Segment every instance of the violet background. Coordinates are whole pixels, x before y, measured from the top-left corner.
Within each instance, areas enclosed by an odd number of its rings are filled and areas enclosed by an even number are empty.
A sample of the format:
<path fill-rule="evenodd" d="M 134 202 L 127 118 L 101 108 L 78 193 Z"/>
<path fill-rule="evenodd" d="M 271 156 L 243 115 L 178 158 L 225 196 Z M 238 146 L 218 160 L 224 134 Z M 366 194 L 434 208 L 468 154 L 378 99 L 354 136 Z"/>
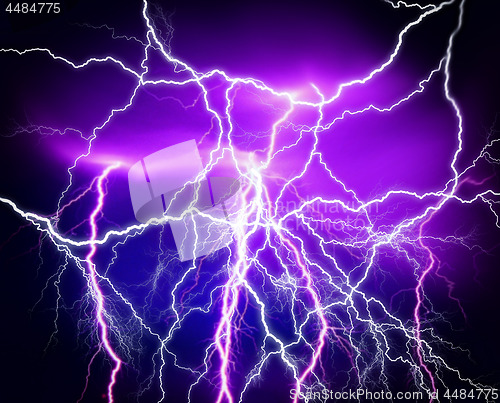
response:
<path fill-rule="evenodd" d="M 312 82 L 330 97 L 341 83 L 364 75 L 387 58 L 395 43 L 398 32 L 416 11 L 396 10 L 381 2 L 259 2 L 161 2 L 163 10 L 172 13 L 172 53 L 201 72 L 216 67 L 233 76 L 252 76 L 279 90 L 297 91 L 315 97 L 308 83 Z M 135 82 L 111 64 L 76 72 L 44 55 L 0 54 L 2 99 L 0 151 L 0 195 L 16 201 L 22 208 L 44 214 L 53 213 L 58 199 L 67 182 L 66 170 L 87 145 L 75 132 L 65 135 L 13 134 L 19 126 L 38 124 L 59 128 L 72 127 L 88 136 L 92 128 L 101 124 L 113 106 L 120 106 L 132 91 Z M 2 378 L 2 390 L 17 401 L 76 402 L 81 392 L 90 354 L 83 341 L 86 329 L 77 329 L 78 310 L 60 312 L 58 343 L 44 350 L 53 328 L 55 290 L 48 287 L 40 304 L 31 312 L 46 282 L 62 260 L 48 241 L 40 248 L 44 263 L 39 270 L 38 232 L 29 226 L 7 243 L 8 238 L 24 223 L 4 206 L 0 207 L 0 265 L 3 277 L 1 351 L 7 371 Z M 440 189 L 450 174 L 449 163 L 455 146 L 456 120 L 442 92 L 442 73 L 433 79 L 425 93 L 390 114 L 369 113 L 339 123 L 321 137 L 320 147 L 336 173 L 365 200 L 395 187 L 418 191 Z M 498 235 L 493 216 L 484 205 L 461 206 L 451 203 L 428 226 L 429 233 L 445 236 L 473 234 L 488 254 L 458 246 L 438 252 L 443 265 L 438 272 L 454 283 L 453 296 L 459 299 L 468 317 L 464 320 L 455 301 L 447 297 L 447 282 L 434 274 L 427 289 L 438 312 L 445 312 L 450 325 L 435 324 L 442 337 L 471 350 L 472 366 L 464 354 L 449 355 L 448 359 L 468 375 L 498 385 L 500 378 L 497 364 L 500 359 L 498 297 Z M 451 88 L 465 116 L 464 150 L 457 165 L 466 168 L 485 144 L 486 135 L 499 113 L 500 75 L 498 3 L 467 1 L 463 28 L 456 39 L 451 67 Z M 36 25 L 1 14 L 1 48 L 46 47 L 73 60 L 110 54 L 137 68 L 142 52 L 135 42 L 110 39 L 109 31 L 84 28 L 73 23 L 114 26 L 120 34 L 141 36 L 144 30 L 138 2 L 75 2 L 60 16 Z M 88 184 L 103 168 L 103 162 L 115 157 L 129 164 L 154 151 L 191 138 L 197 138 L 211 126 L 200 107 L 184 111 L 174 100 L 157 101 L 151 94 L 161 97 L 167 92 L 150 88 L 139 92 L 133 108 L 112 120 L 94 143 L 92 155 L 76 168 L 74 189 Z M 372 102 L 385 106 L 407 93 L 437 65 L 457 20 L 456 8 L 432 18 L 408 36 L 408 42 L 394 66 L 368 85 L 347 91 L 341 101 L 332 106 L 332 111 L 363 107 Z M 122 251 L 123 262 L 110 273 L 125 289 L 146 280 L 157 260 L 143 253 L 160 236 L 154 228 Z M 126 169 L 111 175 L 101 231 L 135 223 L 128 195 Z M 286 401 L 291 379 L 284 377 L 282 365 L 272 361 L 262 382 L 248 393 L 246 401 Z M 194 329 L 208 338 L 214 322 L 201 320 L 188 323 L 182 339 L 174 342 L 180 355 L 194 362 L 199 356 Z M 117 401 L 132 401 L 142 375 L 132 368 L 123 369 L 116 388 Z M 94 365 L 92 380 L 83 402 L 101 401 L 107 383 L 108 365 Z M 249 131 L 258 130 L 266 118 L 250 99 L 236 114 Z M 84 286 L 79 273 L 68 270 L 61 293 L 70 301 L 77 302 Z M 168 369 L 170 401 L 181 401 L 189 381 L 182 372 Z M 394 275 L 393 292 L 408 280 L 403 265 L 389 253 L 380 264 Z M 68 229 L 88 214 L 91 205 L 81 204 L 60 226 Z M 498 186 L 497 171 L 483 165 L 471 179 L 491 177 L 485 185 Z M 394 369 L 394 389 L 405 390 L 406 375 Z M 411 296 L 399 300 L 401 314 L 411 315 Z M 158 58 L 151 73 L 158 78 L 169 71 Z M 189 89 L 174 94 L 186 102 L 192 102 L 197 93 Z M 131 294 L 138 304 L 147 297 L 143 289 Z M 309 180 L 306 192 L 315 193 L 322 190 Z M 138 365 L 149 374 L 151 364 L 146 358 Z M 375 290 L 383 279 L 374 274 L 372 284 Z M 104 248 L 99 257 L 104 263 L 111 252 Z M 153 344 L 144 344 L 144 357 L 150 355 Z M 196 392 L 209 397 L 215 391 L 205 388 Z M 165 276 L 160 287 L 166 292 L 170 279 Z M 154 301 L 160 311 L 169 300 Z M 85 236 L 85 227 L 74 231 L 74 236 Z M 168 231 L 164 234 L 166 245 L 173 242 Z M 342 386 L 342 379 L 336 377 L 332 385 Z M 242 151 L 249 151 L 244 140 L 239 145 Z M 475 190 L 464 185 L 463 194 Z M 338 368 L 348 365 L 340 359 Z"/>

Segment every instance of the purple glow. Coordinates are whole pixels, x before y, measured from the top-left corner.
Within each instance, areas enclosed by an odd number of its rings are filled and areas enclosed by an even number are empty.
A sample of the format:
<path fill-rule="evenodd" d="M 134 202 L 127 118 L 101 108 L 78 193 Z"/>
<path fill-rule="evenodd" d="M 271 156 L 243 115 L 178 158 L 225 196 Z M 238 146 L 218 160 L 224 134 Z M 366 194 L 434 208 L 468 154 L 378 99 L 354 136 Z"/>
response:
<path fill-rule="evenodd" d="M 13 245 L 28 227 L 36 233 L 35 245 L 24 249 L 39 251 L 38 270 L 43 278 L 41 303 L 52 296 L 48 348 L 64 326 L 58 312 L 70 312 L 80 343 L 71 376 L 75 384 L 61 389 L 60 401 L 179 401 L 228 403 L 317 401 L 318 394 L 363 390 L 388 393 L 419 392 L 421 397 L 406 400 L 444 401 L 443 390 L 495 390 L 498 372 L 475 369 L 461 358 L 467 348 L 472 360 L 487 362 L 472 342 L 487 336 L 470 332 L 477 328 L 481 291 L 494 296 L 499 241 L 498 133 L 496 120 L 487 114 L 487 131 L 473 120 L 476 100 L 460 85 L 468 70 L 459 63 L 476 6 L 457 0 L 427 6 L 386 0 L 373 5 L 348 2 L 319 9 L 269 2 L 247 12 L 240 3 L 214 9 L 209 5 L 172 15 L 147 0 L 130 7 L 130 26 L 73 23 L 90 48 L 55 43 L 55 50 L 38 45 L 5 47 L 0 54 L 12 63 L 26 63 L 26 124 L 18 124 L 3 140 L 10 152 L 8 169 L 17 174 L 0 192 L 7 234 L 1 245 Z M 349 398 L 336 396 L 324 400 L 341 401 Z"/>

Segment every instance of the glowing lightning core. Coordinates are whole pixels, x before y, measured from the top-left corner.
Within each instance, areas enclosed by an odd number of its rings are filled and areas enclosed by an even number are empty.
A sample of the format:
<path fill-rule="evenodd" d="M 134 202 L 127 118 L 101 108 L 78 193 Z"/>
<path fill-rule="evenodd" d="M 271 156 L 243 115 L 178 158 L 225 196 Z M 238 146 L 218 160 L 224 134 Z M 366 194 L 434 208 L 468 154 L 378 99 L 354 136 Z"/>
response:
<path fill-rule="evenodd" d="M 463 116 L 450 90 L 450 67 L 455 38 L 462 26 L 465 1 L 449 0 L 436 5 L 384 0 L 394 8 L 414 8 L 420 14 L 400 31 L 396 45 L 386 60 L 363 77 L 341 84 L 329 99 L 314 85 L 316 101 L 304 100 L 294 93 L 275 90 L 258 79 L 232 77 L 220 68 L 201 73 L 174 56 L 156 28 L 150 3 L 143 1 L 142 15 L 147 31 L 144 40 L 125 36 L 112 36 L 136 41 L 145 50 L 138 70 L 113 57 L 91 58 L 82 63 L 76 63 L 45 48 L 0 50 L 21 56 L 27 53 L 42 53 L 77 70 L 93 64 L 112 63 L 135 80 L 135 88 L 122 107 L 111 110 L 106 119 L 87 136 L 81 135 L 89 145 L 68 170 L 69 183 L 59 199 L 57 212 L 52 218 L 24 210 L 8 197 L 0 197 L 0 201 L 33 225 L 78 267 L 83 266 L 75 251 L 88 250 L 84 260 L 89 291 L 95 305 L 95 323 L 99 336 L 99 349 L 89 362 L 89 372 L 82 399 L 89 381 L 90 367 L 102 349 L 113 364 L 107 388 L 108 402 L 115 402 L 117 376 L 133 347 L 116 350 L 127 342 L 127 326 L 138 325 L 140 336 L 152 336 L 157 346 L 152 358 L 153 372 L 141 385 L 138 397 L 152 389 L 157 381 L 161 402 L 169 398 L 166 372 L 170 364 L 196 379 L 188 386 L 187 399 L 191 400 L 197 386 L 205 382 L 216 389 L 214 400 L 218 403 L 242 402 L 251 385 L 258 380 L 273 357 L 279 357 L 283 366 L 293 374 L 293 403 L 307 400 L 307 392 L 326 391 L 329 381 L 325 367 L 329 347 L 343 350 L 352 368 L 346 372 L 349 384 L 361 387 L 373 383 L 369 373 L 379 366 L 378 381 L 386 391 L 390 390 L 386 367 L 392 363 L 403 363 L 412 374 L 415 386 L 432 402 L 440 385 L 446 385 L 442 372 L 447 371 L 469 385 L 479 389 L 488 386 L 467 378 L 445 361 L 432 342 L 447 343 L 427 327 L 422 312 L 426 306 L 425 282 L 440 263 L 429 241 L 447 243 L 450 239 L 427 236 L 424 229 L 446 205 L 455 202 L 465 206 L 477 202 L 484 202 L 493 214 L 498 228 L 500 224 L 495 208 L 500 192 L 488 188 L 468 198 L 460 196 L 459 189 L 480 161 L 498 162 L 492 151 L 498 140 L 490 140 L 467 168 L 460 171 L 456 164 L 463 150 Z M 184 185 L 198 185 L 222 164 L 228 164 L 238 174 L 243 185 L 238 197 L 238 211 L 230 213 L 232 219 L 214 217 L 196 208 L 196 200 L 178 216 L 164 216 L 99 235 L 97 224 L 106 197 L 105 184 L 111 172 L 120 167 L 118 163 L 108 166 L 83 193 L 63 205 L 73 185 L 73 174 L 80 162 L 90 156 L 99 133 L 115 118 L 132 108 L 140 90 L 150 87 L 185 87 L 196 86 L 198 95 L 192 107 L 200 102 L 210 120 L 210 129 L 201 137 L 200 144 L 215 133 L 216 139 L 208 154 L 208 162 L 195 180 Z M 448 167 L 452 174 L 440 190 L 422 192 L 394 189 L 365 201 L 334 173 L 320 149 L 320 141 L 338 122 L 370 112 L 390 113 L 424 92 L 428 84 L 440 74 L 444 76 L 443 95 L 454 110 L 456 121 L 456 147 Z M 187 219 L 192 212 L 231 227 L 234 242 L 221 257 L 216 269 L 205 270 L 211 256 L 192 261 L 169 286 L 169 308 L 162 309 L 156 321 L 166 323 L 167 328 L 158 330 L 149 321 L 155 295 L 160 292 L 160 281 L 167 268 L 176 266 L 178 260 L 164 249 L 161 230 L 157 268 L 152 277 L 137 287 L 149 287 L 144 306 L 137 306 L 106 274 L 119 258 L 119 248 L 155 226 Z M 430 16 L 458 3 L 458 22 L 449 37 L 446 52 L 432 70 L 409 93 L 387 106 L 373 104 L 332 114 L 327 108 L 341 100 L 346 88 L 365 85 L 392 65 L 399 55 L 407 33 Z M 410 320 L 399 318 L 392 308 L 394 294 L 388 303 L 363 289 L 385 248 L 403 257 L 413 271 L 415 284 L 410 289 L 416 299 Z M 244 153 L 238 148 L 238 125 L 233 110 L 238 93 L 244 90 L 259 93 L 261 103 L 281 104 L 272 111 L 277 114 L 266 134 L 266 145 Z M 173 341 L 192 315 L 216 312 L 217 318 L 201 364 L 190 367 L 174 352 Z M 65 211 L 85 198 L 94 186 L 98 193 L 97 203 L 89 216 L 90 236 L 80 241 L 59 230 L 59 220 Z M 330 184 L 341 189 L 339 197 L 315 196 L 306 200 L 301 193 L 301 181 L 314 170 L 328 178 Z M 150 54 L 158 52 L 182 79 L 149 79 Z M 130 319 L 123 329 L 113 326 L 119 322 L 101 287 L 105 282 L 115 298 L 128 309 Z M 248 337 L 257 352 L 255 362 L 243 371 L 236 368 L 244 337 Z M 378 211 L 388 206 L 395 210 L 403 198 L 419 206 L 387 224 L 379 224 L 391 213 Z M 291 154 L 298 169 L 288 176 L 272 169 L 285 154 Z M 113 255 L 107 270 L 98 271 L 95 257 L 100 247 L 112 249 Z M 285 337 L 273 327 L 273 314 L 289 316 L 290 335 Z M 356 264 L 351 269 L 335 254 L 336 247 L 348 252 Z M 338 216 L 317 218 L 317 210 L 326 207 L 338 209 Z M 245 314 L 252 309 L 258 313 L 258 325 L 245 324 Z M 311 124 L 299 121 L 302 107 L 314 117 Z M 391 343 L 391 331 L 404 339 L 403 347 Z M 287 129 L 297 135 L 291 143 L 283 141 Z M 296 203 L 284 213 L 281 208 L 287 201 L 288 196 Z M 322 229 L 325 224 L 340 226 L 340 231 Z M 213 90 L 210 79 L 223 82 Z M 299 225 L 295 229 L 287 226 L 291 219 Z M 214 91 L 220 96 L 218 102 L 213 100 Z"/>
<path fill-rule="evenodd" d="M 109 330 L 105 318 L 104 296 L 99 286 L 98 277 L 95 266 L 92 260 L 97 250 L 96 244 L 91 244 L 90 250 L 85 259 L 90 277 L 93 294 L 96 305 L 96 318 L 100 331 L 100 338 L 106 352 L 111 358 L 115 364 L 110 377 L 110 381 L 108 387 L 108 401 L 111 403 L 114 401 L 113 396 L 113 387 L 116 381 L 116 376 L 120 369 L 122 362 L 114 350 L 109 340 Z M 101 213 L 104 203 L 105 191 L 104 193 L 103 183 L 111 170 L 118 168 L 120 164 L 117 163 L 106 168 L 102 174 L 98 178 L 96 186 L 98 191 L 98 197 L 97 204 L 90 216 L 91 235 L 89 240 L 95 241 L 97 237 L 97 230 L 96 217 Z"/>

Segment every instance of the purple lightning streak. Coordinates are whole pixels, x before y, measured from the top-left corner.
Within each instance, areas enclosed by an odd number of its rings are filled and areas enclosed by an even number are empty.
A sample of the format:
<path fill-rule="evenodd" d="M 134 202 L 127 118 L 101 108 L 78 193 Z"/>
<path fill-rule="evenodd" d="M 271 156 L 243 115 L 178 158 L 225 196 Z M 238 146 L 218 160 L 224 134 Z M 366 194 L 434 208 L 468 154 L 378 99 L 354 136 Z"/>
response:
<path fill-rule="evenodd" d="M 229 366 L 231 358 L 231 348 L 233 336 L 232 319 L 235 313 L 239 299 L 240 288 L 250 267 L 246 262 L 246 256 L 247 246 L 246 241 L 248 234 L 245 230 L 245 225 L 238 225 L 239 230 L 235 232 L 235 237 L 237 245 L 237 261 L 232 270 L 232 274 L 224 286 L 223 303 L 221 318 L 215 333 L 215 341 L 221 362 L 219 372 L 221 379 L 221 385 L 216 402 L 220 403 L 225 400 L 230 403 L 233 403 L 234 399 L 230 390 L 229 371 Z M 244 207 L 247 203 L 246 199 L 251 188 L 247 187 L 240 197 L 243 201 Z M 248 216 L 252 213 L 254 209 L 249 209 Z M 242 218 L 242 222 L 247 221 Z"/>
<path fill-rule="evenodd" d="M 415 331 L 417 342 L 416 352 L 421 366 L 427 374 L 431 382 L 433 395 L 431 396 L 430 403 L 434 400 L 432 396 L 436 393 L 436 388 L 434 376 L 425 363 L 422 354 L 421 326 L 421 322 L 419 314 L 423 299 L 422 295 L 423 293 L 423 284 L 426 277 L 433 269 L 435 261 L 435 257 L 429 247 L 424 244 L 422 239 L 423 235 L 422 233 L 424 225 L 430 221 L 437 210 L 432 212 L 426 220 L 419 226 L 419 244 L 428 254 L 428 262 L 418 280 L 418 284 L 415 290 L 415 294 L 417 299 L 417 303 L 414 310 L 414 318 L 416 325 Z"/>
<path fill-rule="evenodd" d="M 110 380 L 107 388 L 108 394 L 108 402 L 111 403 L 114 401 L 113 394 L 113 388 L 116 382 L 116 376 L 121 367 L 122 362 L 112 347 L 108 337 L 108 325 L 104 317 L 105 310 L 104 297 L 99 285 L 95 265 L 92 260 L 97 250 L 97 246 L 91 242 L 90 250 L 85 259 L 90 277 L 94 300 L 97 306 L 95 315 L 100 331 L 100 340 L 106 352 L 114 362 L 115 364 L 110 376 Z M 90 241 L 95 241 L 97 238 L 97 227 L 96 218 L 101 211 L 104 204 L 105 192 L 103 184 L 110 172 L 114 169 L 118 168 L 121 164 L 117 163 L 106 168 L 97 180 L 97 184 L 98 198 L 96 207 L 92 212 L 89 219 L 90 223 L 91 231 Z"/>
<path fill-rule="evenodd" d="M 84 197 L 87 193 L 91 191 L 95 183 L 98 178 L 94 178 L 94 179 L 88 187 L 81 193 L 76 197 L 72 199 L 59 208 L 54 217 L 55 225 L 56 229 L 57 227 L 57 223 L 65 209 L 76 203 Z"/>
<path fill-rule="evenodd" d="M 317 294 L 314 290 L 312 278 L 306 266 L 302 261 L 301 253 L 298 250 L 288 239 L 284 239 L 285 244 L 293 251 L 293 254 L 302 273 L 302 277 L 305 277 L 306 281 L 306 287 L 313 301 L 315 312 L 316 310 L 321 324 L 321 328 L 317 340 L 317 345 L 313 353 L 312 359 L 308 367 L 303 372 L 298 379 L 296 383 L 296 389 L 300 391 L 303 383 L 312 372 L 320 359 L 321 353 L 326 343 L 325 339 L 328 331 L 328 324 L 324 314 L 324 310 Z M 298 401 L 299 394 L 297 394 L 292 402 L 297 403 Z"/>
<path fill-rule="evenodd" d="M 235 77 L 221 68 L 204 71 L 174 56 L 169 40 L 163 38 L 155 8 L 146 1 L 141 4 L 144 36 L 117 35 L 117 30 L 106 25 L 82 27 L 110 31 L 113 38 L 141 47 L 140 67 L 133 68 L 117 57 L 105 56 L 76 63 L 46 48 L 0 50 L 20 56 L 39 52 L 75 71 L 95 65 L 112 65 L 134 81 L 131 92 L 84 136 L 86 147 L 68 170 L 69 183 L 60 196 L 56 215 L 46 216 L 22 209 L 14 199 L 0 197 L 0 201 L 30 223 L 70 261 L 83 272 L 94 306 L 100 343 L 89 361 L 82 401 L 91 380 L 91 368 L 102 351 L 113 362 L 107 389 L 109 403 L 120 399 L 117 377 L 123 364 L 137 365 L 138 372 L 151 371 L 140 383 L 137 399 L 165 401 L 208 399 L 203 393 L 210 389 L 216 403 L 244 402 L 253 386 L 265 377 L 266 368 L 276 358 L 283 371 L 286 385 L 297 392 L 289 400 L 298 403 L 310 392 L 339 386 L 329 377 L 346 358 L 347 364 L 337 372 L 347 375 L 346 388 L 376 384 L 389 391 L 391 364 L 403 365 L 413 377 L 406 384 L 429 393 L 429 402 L 436 400 L 431 394 L 446 385 L 441 374 L 446 372 L 472 387 L 485 386 L 454 369 L 435 346 L 448 343 L 436 333 L 427 333 L 425 309 L 434 277 L 445 278 L 448 289 L 453 282 L 437 273 L 442 258 L 432 242 L 466 243 L 455 234 L 446 236 L 423 233 L 452 202 L 465 208 L 474 203 L 486 205 L 500 227 L 497 209 L 499 193 L 487 188 L 489 177 L 476 179 L 474 169 L 484 162 L 499 163 L 493 151 L 497 140 L 491 140 L 467 168 L 459 168 L 464 149 L 464 127 L 462 113 L 450 89 L 452 49 L 462 24 L 464 1 L 451 0 L 424 6 L 410 2 L 383 0 L 390 9 L 408 8 L 417 15 L 397 31 L 397 39 L 381 62 L 340 85 L 311 85 L 316 94 L 277 90 L 260 79 Z M 185 135 L 196 139 L 206 167 L 187 185 L 195 185 L 227 167 L 242 184 L 237 211 L 220 218 L 196 210 L 195 201 L 178 216 L 165 215 L 137 225 L 124 214 L 123 227 L 99 233 L 97 224 L 107 197 L 123 197 L 119 190 L 107 196 L 106 183 L 109 173 L 119 165 L 108 166 L 76 199 L 63 203 L 87 161 L 105 154 L 107 137 L 115 139 L 117 148 L 132 138 L 137 142 L 122 149 L 124 157 L 140 159 L 151 141 L 163 147 Z M 446 146 L 445 178 L 437 184 L 412 187 L 412 181 L 399 180 L 364 191 L 359 176 L 376 181 L 370 171 L 386 164 L 390 167 L 379 175 L 382 179 L 396 169 L 398 161 L 408 158 L 425 170 L 418 144 L 408 150 L 397 148 L 397 138 L 381 137 L 392 152 L 381 152 L 381 158 L 367 161 L 359 149 L 343 150 L 342 130 L 351 123 L 370 116 L 392 116 L 411 108 L 442 81 L 441 95 L 455 122 Z M 460 8 L 458 23 L 447 31 L 443 48 L 421 76 L 389 101 L 364 100 L 362 105 L 350 106 L 350 91 L 368 87 L 395 66 L 410 34 L 440 14 Z M 168 243 L 168 223 L 181 220 L 194 212 L 213 222 L 231 226 L 233 241 L 228 247 L 191 262 L 180 262 Z M 98 191 L 97 204 L 88 218 L 68 231 L 61 232 L 63 212 L 71 206 L 77 207 L 94 187 Z M 149 101 L 162 105 L 160 116 L 181 110 L 170 125 L 161 120 L 151 136 L 143 115 L 156 114 Z M 347 134 L 371 150 L 369 158 L 383 150 L 368 136 L 357 138 L 354 129 Z M 96 253 L 102 246 L 112 257 L 106 270 L 96 270 Z M 89 221 L 91 233 L 86 239 L 74 239 L 72 230 Z M 244 339 L 250 337 L 254 355 L 243 365 Z M 120 355 L 110 339 L 111 320 L 119 337 Z M 67 132 L 40 125 L 26 130 L 62 134 Z M 134 116 L 140 123 L 127 138 L 124 134 Z M 342 172 L 342 152 L 355 163 L 347 163 L 350 172 Z M 151 359 L 144 369 L 135 357 L 147 356 Z M 475 186 L 472 197 L 460 196 L 467 193 L 465 182 Z M 332 366 L 326 353 L 343 355 Z M 190 127 L 190 113 L 204 122 Z M 432 148 L 432 142 L 423 135 L 422 148 Z M 74 252 L 86 251 L 84 265 Z M 412 302 L 405 301 L 406 312 L 398 308 L 409 294 Z M 120 275 L 130 275 L 133 280 L 121 283 Z M 111 295 L 105 296 L 101 287 L 104 282 Z M 384 288 L 384 284 L 394 282 L 396 289 Z M 179 398 L 184 378 L 186 394 Z M 439 315 L 432 306 L 426 315 Z"/>
<path fill-rule="evenodd" d="M 87 390 L 91 374 L 91 367 L 95 359 L 101 351 L 102 346 L 100 344 L 99 346 L 95 353 L 94 353 L 89 361 L 87 368 L 87 375 L 86 375 L 84 387 L 81 394 L 79 400 L 78 398 L 77 403 L 79 403 L 84 397 Z"/>

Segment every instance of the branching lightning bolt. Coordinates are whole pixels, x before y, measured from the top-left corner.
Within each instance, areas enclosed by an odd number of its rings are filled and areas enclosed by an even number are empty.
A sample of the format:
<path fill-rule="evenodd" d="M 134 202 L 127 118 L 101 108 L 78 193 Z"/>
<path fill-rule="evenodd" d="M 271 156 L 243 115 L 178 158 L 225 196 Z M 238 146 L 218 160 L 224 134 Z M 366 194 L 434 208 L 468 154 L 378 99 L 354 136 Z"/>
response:
<path fill-rule="evenodd" d="M 497 209 L 500 191 L 486 189 L 468 198 L 460 196 L 459 189 L 480 161 L 499 164 L 493 150 L 499 139 L 491 139 L 467 168 L 459 170 L 457 163 L 463 149 L 463 116 L 450 88 L 454 41 L 462 26 L 465 1 L 452 0 L 428 6 L 385 0 L 392 8 L 415 8 L 421 13 L 400 31 L 396 45 L 386 61 L 363 77 L 341 84 L 335 94 L 328 99 L 316 85 L 317 101 L 304 100 L 294 93 L 277 91 L 258 79 L 233 77 L 218 68 L 202 73 L 172 55 L 169 43 L 164 43 L 152 19 L 151 6 L 144 0 L 142 14 L 147 30 L 145 38 L 119 36 L 109 27 L 115 39 L 133 40 L 144 48 L 144 57 L 137 71 L 115 57 L 91 58 L 82 63 L 76 63 L 45 48 L 24 49 L 0 49 L 0 53 L 14 53 L 21 57 L 28 53 L 42 53 L 77 70 L 93 64 L 112 63 L 136 80 L 135 89 L 123 105 L 113 107 L 105 120 L 89 134 L 79 133 L 89 146 L 68 170 L 68 185 L 62 193 L 55 214 L 49 217 L 23 210 L 14 200 L 0 196 L 0 201 L 33 226 L 65 256 L 65 263 L 51 279 L 56 288 L 60 287 L 61 274 L 71 263 L 80 269 L 88 285 L 88 295 L 93 303 L 93 320 L 99 340 L 98 350 L 89 361 L 89 373 L 84 386 L 83 396 L 91 375 L 91 366 L 100 352 L 104 352 L 112 364 L 107 391 L 108 401 L 113 403 L 115 391 L 120 388 L 120 369 L 129 362 L 127 326 L 136 325 L 138 338 L 148 334 L 158 345 L 152 359 L 154 371 L 142 385 L 138 398 L 151 389 L 158 388 L 158 401 L 168 401 L 167 368 L 172 364 L 193 378 L 186 397 L 189 401 L 204 382 L 216 388 L 216 403 L 242 403 L 273 357 L 280 359 L 285 371 L 293 376 L 294 403 L 310 392 L 329 389 L 324 367 L 329 347 L 343 350 L 352 366 L 347 374 L 350 383 L 363 387 L 372 383 L 371 372 L 378 366 L 378 382 L 386 390 L 390 389 L 386 368 L 389 363 L 402 362 L 413 375 L 415 388 L 427 392 L 430 402 L 439 385 L 444 385 L 443 372 L 448 372 L 474 387 L 488 386 L 466 377 L 447 363 L 434 346 L 435 341 L 457 350 L 427 326 L 423 311 L 428 304 L 424 282 L 440 262 L 427 242 L 463 242 L 455 237 L 441 238 L 426 235 L 425 227 L 448 203 L 485 203 L 500 230 L 500 220 Z M 200 184 L 223 159 L 230 159 L 242 184 L 237 203 L 238 210 L 226 219 L 215 218 L 196 208 L 196 200 L 179 216 L 164 216 L 117 230 L 98 232 L 97 222 L 105 201 L 105 181 L 120 165 L 112 163 L 92 183 L 86 191 L 68 201 L 73 183 L 73 173 L 81 161 L 92 155 L 93 142 L 110 122 L 133 106 L 139 91 L 152 87 L 182 87 L 195 84 L 200 92 L 196 102 L 202 102 L 217 140 L 205 168 L 193 182 Z M 403 189 L 392 190 L 364 201 L 338 177 L 328 165 L 318 146 L 321 138 L 339 122 L 368 112 L 389 113 L 423 93 L 430 82 L 440 75 L 444 77 L 443 91 L 456 116 L 456 147 L 449 165 L 452 175 L 442 189 L 420 193 Z M 159 242 L 158 266 L 150 280 L 137 286 L 150 289 L 144 306 L 136 306 L 107 275 L 122 247 L 151 228 L 190 217 L 193 212 L 231 226 L 233 239 L 215 273 L 205 282 L 200 281 L 206 258 L 196 259 L 185 267 L 169 291 L 170 304 L 160 315 L 168 317 L 168 329 L 158 331 L 143 313 L 152 308 L 159 278 L 177 261 Z M 327 107 L 341 101 L 346 88 L 364 85 L 392 65 L 399 55 L 407 33 L 430 16 L 458 5 L 458 21 L 449 38 L 446 53 L 416 88 L 390 105 L 369 105 L 358 110 L 346 109 L 336 117 L 328 112 Z M 415 303 L 412 323 L 398 318 L 390 305 L 362 290 L 371 272 L 377 269 L 377 259 L 384 250 L 403 256 L 413 270 Z M 235 97 L 243 88 L 286 106 L 276 107 L 280 114 L 267 132 L 268 146 L 242 157 L 235 145 L 236 122 L 232 112 Z M 171 347 L 173 339 L 192 315 L 214 313 L 219 316 L 201 365 L 190 367 Z M 58 230 L 58 223 L 66 208 L 91 194 L 92 189 L 97 190 L 97 204 L 87 220 L 92 230 L 88 239 L 76 239 Z M 303 199 L 296 184 L 307 175 L 315 164 L 343 191 L 343 197 L 329 199 L 321 196 Z M 426 207 L 387 226 L 377 226 L 379 207 L 396 203 L 398 197 L 405 197 Z M 299 150 L 306 141 L 311 141 L 310 150 L 299 172 L 288 179 L 273 172 L 273 163 L 285 154 Z M 242 387 L 234 382 L 240 346 L 243 338 L 251 338 L 257 348 L 255 361 L 245 375 Z M 171 64 L 182 79 L 148 79 L 149 51 L 160 52 L 166 64 Z M 293 340 L 287 339 L 274 329 L 269 316 L 282 314 L 290 315 Z M 315 208 L 337 208 L 363 222 L 362 227 L 349 219 L 314 218 Z M 223 111 L 212 103 L 207 82 L 213 78 L 222 80 L 225 105 Z M 250 304 L 259 314 L 258 336 L 247 336 L 244 316 Z M 349 271 L 332 250 L 340 245 L 357 257 L 359 264 Z M 100 268 L 93 262 L 97 250 L 110 245 L 115 256 L 107 268 Z M 292 121 L 297 108 L 307 108 L 315 114 L 315 123 L 310 125 Z M 113 304 L 122 304 L 128 311 L 128 324 L 121 329 Z M 279 209 L 291 192 L 301 201 L 284 213 Z M 326 236 L 317 226 L 337 224 L 342 230 L 336 235 Z M 390 332 L 396 332 L 406 340 L 400 350 L 390 343 Z M 287 145 L 279 141 L 285 129 L 292 130 L 298 137 Z M 16 130 L 52 133 L 58 131 L 41 125 Z M 288 227 L 290 220 L 299 224 L 308 237 Z M 368 361 L 366 348 L 372 342 L 373 362 Z M 276 197 L 270 187 L 280 182 L 280 189 Z M 383 312 L 384 319 L 375 319 L 376 312 Z M 263 255 L 272 255 L 273 267 Z M 84 258 L 79 257 L 80 251 L 88 251 Z"/>

